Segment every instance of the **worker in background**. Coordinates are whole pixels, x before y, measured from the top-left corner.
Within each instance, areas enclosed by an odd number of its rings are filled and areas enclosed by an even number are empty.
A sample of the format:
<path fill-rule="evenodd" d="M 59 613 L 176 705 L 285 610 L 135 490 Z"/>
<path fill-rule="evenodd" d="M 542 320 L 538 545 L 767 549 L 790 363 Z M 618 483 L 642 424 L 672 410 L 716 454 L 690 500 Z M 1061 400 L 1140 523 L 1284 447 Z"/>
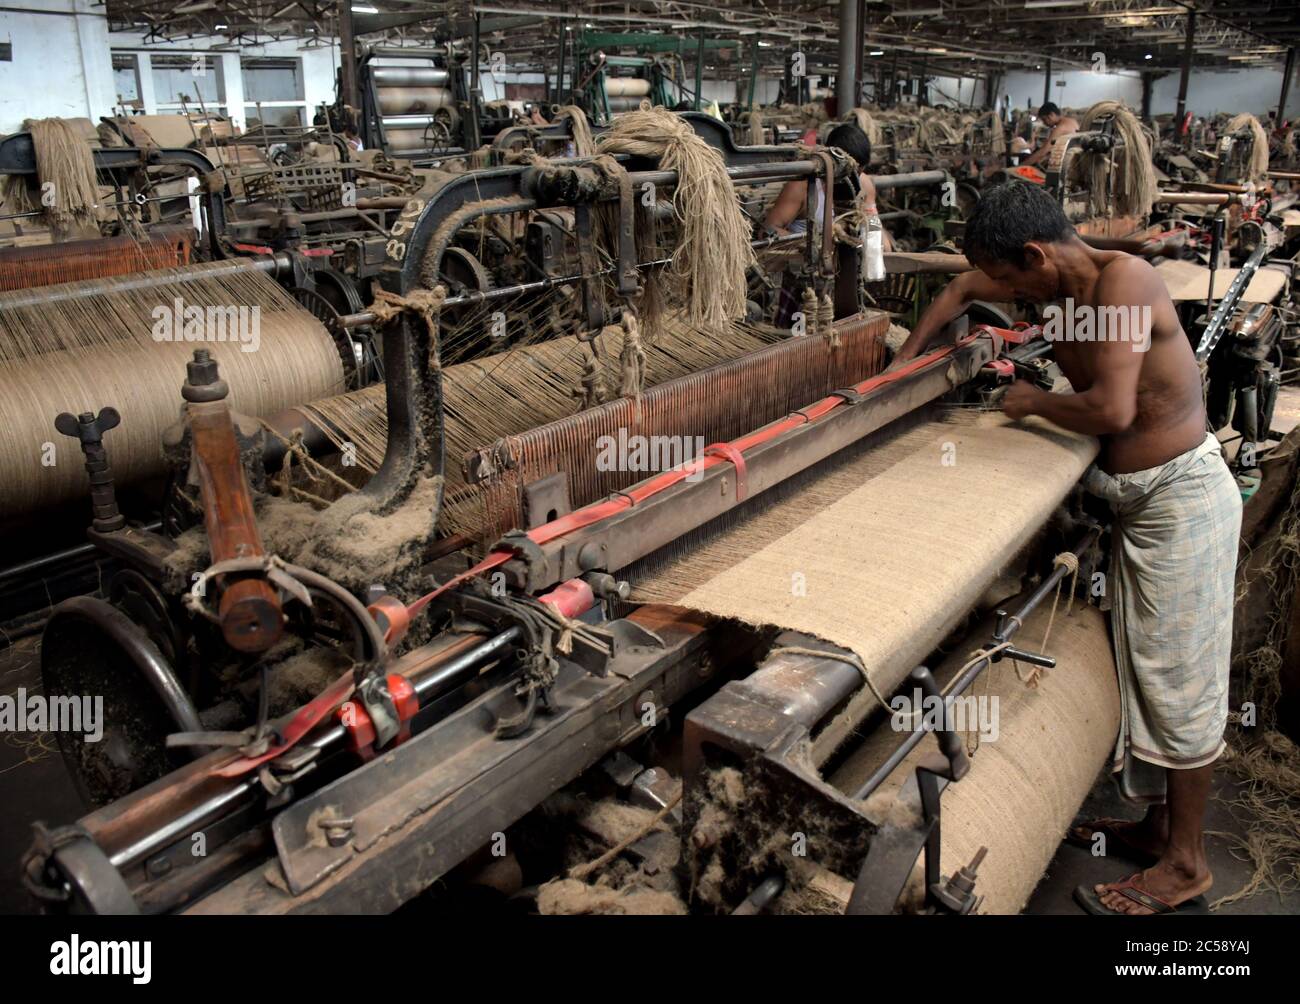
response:
<path fill-rule="evenodd" d="M 840 150 L 853 159 L 859 167 L 860 200 L 865 214 L 876 214 L 876 193 L 874 185 L 865 170 L 869 164 L 871 155 L 870 140 L 862 129 L 854 123 L 841 123 L 827 135 L 826 146 Z M 764 227 L 770 233 L 805 233 L 807 224 L 805 216 L 808 190 L 808 179 L 795 179 L 786 183 L 765 216 Z M 788 281 L 783 288 L 776 321 L 777 327 L 788 327 L 790 317 L 797 308 L 799 289 L 794 289 Z M 824 182 L 819 178 L 815 178 L 815 219 L 823 219 L 826 194 Z M 892 250 L 892 243 L 888 231 L 881 233 L 885 250 Z"/>
<path fill-rule="evenodd" d="M 1045 159 L 1051 152 L 1062 137 L 1079 131 L 1080 125 L 1076 119 L 1063 113 L 1055 103 L 1049 101 L 1044 103 L 1038 111 L 1038 119 L 1051 130 L 1042 145 L 1020 161 L 1020 165 L 1034 165 Z"/>
<path fill-rule="evenodd" d="M 1224 750 L 1235 577 L 1242 500 L 1213 433 L 1207 433 L 1199 367 L 1162 280 L 1147 261 L 1122 252 L 1095 250 L 1081 241 L 1050 194 L 1036 186 L 1014 181 L 987 190 L 964 230 L 965 253 L 978 270 L 959 275 L 933 302 L 891 364 L 892 369 L 913 358 L 972 301 L 1065 301 L 1068 309 L 1093 311 L 1090 339 L 1054 342 L 1055 356 L 1074 392 L 1050 393 L 1020 380 L 1007 389 L 1001 407 L 1012 420 L 1037 415 L 1067 430 L 1100 438 L 1100 454 L 1083 481 L 1088 491 L 1110 502 L 1113 514 L 1108 589 L 1112 598 L 1112 624 L 1123 720 L 1112 766 L 1124 797 L 1149 807 L 1142 821 L 1098 819 L 1072 829 L 1070 840 L 1151 865 L 1122 881 L 1077 887 L 1075 897 L 1089 913 L 1143 915 L 1201 909 L 1212 881 L 1204 850 L 1203 823 L 1215 762 Z M 1130 318 L 1148 318 L 1138 337 L 1117 331 L 1117 306 Z"/>
<path fill-rule="evenodd" d="M 355 127 L 350 124 L 344 127 L 343 134 L 346 142 L 350 150 L 358 152 L 362 151 L 364 148 L 362 141 Z"/>

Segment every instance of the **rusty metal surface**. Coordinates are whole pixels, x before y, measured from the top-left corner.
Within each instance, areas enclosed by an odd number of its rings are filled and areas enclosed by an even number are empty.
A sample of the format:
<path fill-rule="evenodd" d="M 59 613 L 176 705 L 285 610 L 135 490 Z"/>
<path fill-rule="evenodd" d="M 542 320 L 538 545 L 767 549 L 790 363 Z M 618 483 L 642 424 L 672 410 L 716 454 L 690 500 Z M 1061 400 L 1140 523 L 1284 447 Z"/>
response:
<path fill-rule="evenodd" d="M 161 268 L 189 265 L 191 261 L 193 239 L 188 230 L 165 228 L 151 233 L 141 242 L 125 236 L 67 242 L 54 244 L 7 248 L 0 251 L 0 291 L 29 288 L 79 280 L 108 277 Z"/>

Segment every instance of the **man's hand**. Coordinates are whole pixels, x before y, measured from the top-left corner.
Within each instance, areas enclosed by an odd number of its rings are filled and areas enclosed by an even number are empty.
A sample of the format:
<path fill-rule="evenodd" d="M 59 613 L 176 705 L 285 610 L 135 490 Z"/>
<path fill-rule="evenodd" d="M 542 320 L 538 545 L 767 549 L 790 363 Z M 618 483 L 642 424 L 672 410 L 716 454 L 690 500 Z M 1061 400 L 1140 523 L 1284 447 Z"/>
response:
<path fill-rule="evenodd" d="M 1026 381 L 1017 380 L 1006 391 L 1001 402 L 1003 413 L 1013 420 L 1018 420 L 1024 417 L 1035 413 L 1037 403 L 1041 395 L 1045 392 Z"/>

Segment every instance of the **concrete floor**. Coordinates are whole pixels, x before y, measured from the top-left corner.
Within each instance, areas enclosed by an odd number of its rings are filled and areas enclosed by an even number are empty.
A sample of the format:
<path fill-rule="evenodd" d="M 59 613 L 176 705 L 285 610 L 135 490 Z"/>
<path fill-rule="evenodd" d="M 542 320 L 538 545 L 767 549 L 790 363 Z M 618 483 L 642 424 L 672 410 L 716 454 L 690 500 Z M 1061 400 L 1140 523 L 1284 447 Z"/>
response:
<path fill-rule="evenodd" d="M 1046 874 L 1028 903 L 1025 913 L 1036 915 L 1077 915 L 1083 912 L 1072 899 L 1075 886 L 1125 878 L 1141 868 L 1124 858 L 1094 857 L 1089 849 L 1063 843 L 1050 863 Z M 1233 855 L 1231 842 L 1214 833 L 1244 834 L 1244 819 L 1238 819 L 1227 803 L 1233 798 L 1235 777 L 1224 769 L 1216 773 L 1206 822 L 1208 859 L 1215 883 L 1208 896 L 1211 903 L 1244 887 L 1253 873 L 1252 864 Z M 1142 812 L 1121 800 L 1109 776 L 1103 776 L 1091 792 L 1080 813 L 1083 818 L 1139 818 Z M 1225 915 L 1277 914 L 1300 915 L 1300 890 L 1281 896 L 1262 892 L 1248 899 L 1229 904 L 1216 911 Z"/>

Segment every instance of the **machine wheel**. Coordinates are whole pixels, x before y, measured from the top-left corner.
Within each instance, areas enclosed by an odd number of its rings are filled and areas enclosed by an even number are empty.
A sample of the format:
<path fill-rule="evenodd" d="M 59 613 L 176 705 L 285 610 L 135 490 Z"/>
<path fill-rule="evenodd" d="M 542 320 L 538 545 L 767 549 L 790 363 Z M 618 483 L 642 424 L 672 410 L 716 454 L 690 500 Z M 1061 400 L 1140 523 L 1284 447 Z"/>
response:
<path fill-rule="evenodd" d="M 96 725 L 103 731 L 97 741 L 89 741 L 91 733 L 83 716 L 81 732 L 59 730 L 55 734 L 75 785 L 89 806 L 103 806 L 161 777 L 183 763 L 186 757 L 169 753 L 164 743 L 168 734 L 179 731 L 198 731 L 202 728 L 192 701 L 155 643 L 121 611 L 99 598 L 82 596 L 59 603 L 50 617 L 42 638 L 42 678 L 46 697 L 72 698 L 83 711 L 89 699 L 91 715 L 99 703 Z"/>

